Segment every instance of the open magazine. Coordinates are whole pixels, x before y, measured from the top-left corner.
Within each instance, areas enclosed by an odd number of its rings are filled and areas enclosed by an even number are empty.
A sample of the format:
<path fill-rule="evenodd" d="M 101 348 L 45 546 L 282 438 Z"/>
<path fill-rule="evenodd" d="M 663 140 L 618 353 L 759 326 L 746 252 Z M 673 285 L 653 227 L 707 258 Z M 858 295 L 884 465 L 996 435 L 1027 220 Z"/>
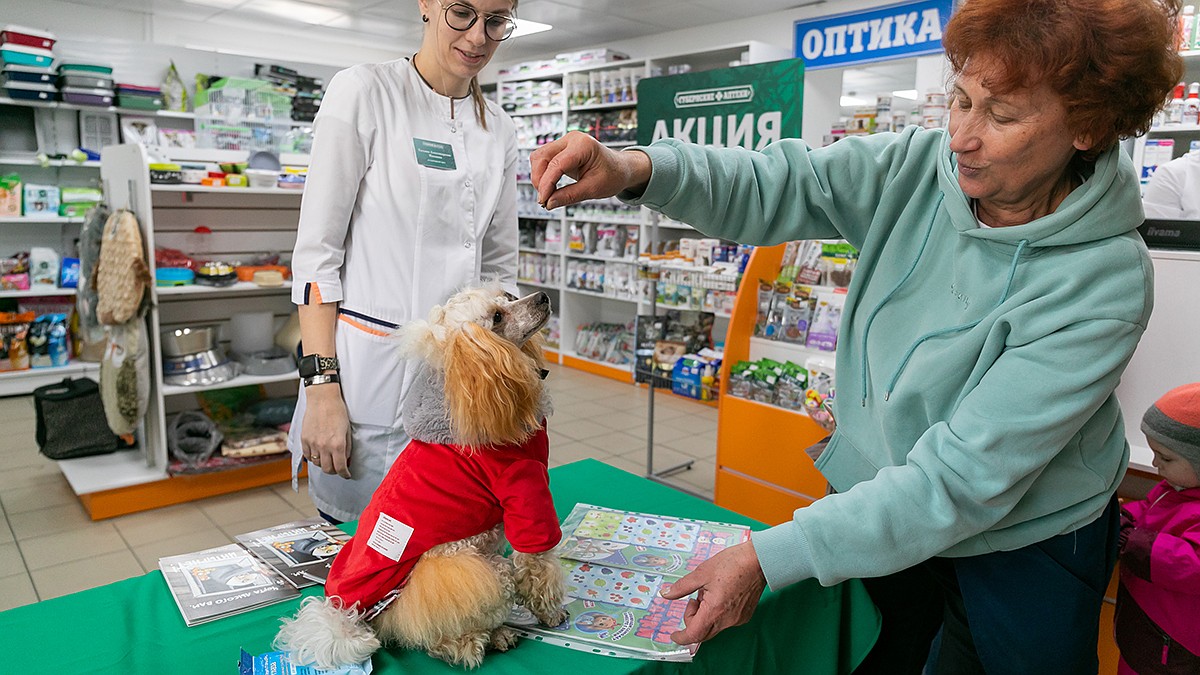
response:
<path fill-rule="evenodd" d="M 300 593 L 280 575 L 237 543 L 191 553 L 160 558 L 159 567 L 188 627 L 298 597 Z"/>
<path fill-rule="evenodd" d="M 526 637 L 575 649 L 617 657 L 674 661 L 691 661 L 694 650 L 672 643 L 669 634 L 681 629 L 688 598 L 668 602 L 658 594 L 719 551 L 750 539 L 750 529 L 745 526 L 623 511 L 585 504 L 577 504 L 562 525 L 564 537 L 556 551 L 560 558 L 567 584 L 567 622 L 552 628 L 537 625 L 536 619 L 525 608 L 516 608 L 508 623 Z"/>
<path fill-rule="evenodd" d="M 286 523 L 255 531 L 237 535 L 236 540 L 282 575 L 297 589 L 317 584 L 324 584 L 336 554 L 351 536 L 319 517 L 314 518 Z"/>

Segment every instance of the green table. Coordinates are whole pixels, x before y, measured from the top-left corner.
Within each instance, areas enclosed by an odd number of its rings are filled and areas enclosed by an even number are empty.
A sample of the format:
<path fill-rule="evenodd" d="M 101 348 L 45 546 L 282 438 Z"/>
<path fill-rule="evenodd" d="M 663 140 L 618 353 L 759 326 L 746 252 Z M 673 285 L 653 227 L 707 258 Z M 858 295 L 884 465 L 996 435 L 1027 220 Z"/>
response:
<path fill-rule="evenodd" d="M 9 664 L 24 673 L 216 674 L 235 673 L 240 647 L 254 654 L 269 651 L 281 617 L 296 612 L 299 598 L 187 629 L 158 570 L 142 576 L 0 613 L 0 651 Z M 811 580 L 765 596 L 750 624 L 728 630 L 702 646 L 691 664 L 638 661 L 604 657 L 526 640 L 507 653 L 490 653 L 479 672 L 484 674 L 557 673 L 596 675 L 635 673 L 848 673 L 861 661 L 878 635 L 879 617 L 862 584 L 856 581 L 825 589 Z M 643 512 L 747 524 L 758 529 L 763 525 L 704 501 L 591 459 L 550 470 L 551 486 L 560 520 L 579 502 Z M 375 674 L 465 673 L 416 652 L 382 651 L 374 656 Z M 319 593 L 321 587 L 312 587 L 304 595 Z"/>

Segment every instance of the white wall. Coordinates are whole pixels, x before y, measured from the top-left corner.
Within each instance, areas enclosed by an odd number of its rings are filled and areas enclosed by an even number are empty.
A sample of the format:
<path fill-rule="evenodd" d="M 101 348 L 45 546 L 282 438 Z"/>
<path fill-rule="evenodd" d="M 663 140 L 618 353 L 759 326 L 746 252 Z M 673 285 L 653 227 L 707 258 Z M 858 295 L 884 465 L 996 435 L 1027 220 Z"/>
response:
<path fill-rule="evenodd" d="M 416 51 L 416 44 L 358 41 L 353 44 L 323 37 L 317 33 L 301 38 L 293 33 L 273 30 L 268 20 L 251 29 L 241 25 L 212 25 L 183 17 L 155 16 L 143 12 L 50 0 L 0 0 L 0 21 L 49 30 L 60 38 L 55 50 L 57 57 L 112 64 L 117 82 L 151 85 L 160 84 L 171 59 L 191 91 L 196 73 L 243 77 L 252 76 L 254 63 L 273 63 L 293 68 L 305 75 L 327 78 L 339 69 L 360 62 L 390 60 Z"/>

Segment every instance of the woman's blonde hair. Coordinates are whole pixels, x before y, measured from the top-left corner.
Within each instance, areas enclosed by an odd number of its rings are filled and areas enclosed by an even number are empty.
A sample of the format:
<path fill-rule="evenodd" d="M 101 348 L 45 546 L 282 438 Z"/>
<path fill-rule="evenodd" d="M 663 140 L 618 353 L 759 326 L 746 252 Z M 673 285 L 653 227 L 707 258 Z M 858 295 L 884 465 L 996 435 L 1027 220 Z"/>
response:
<path fill-rule="evenodd" d="M 482 127 L 487 131 L 487 126 L 486 115 L 487 111 L 486 100 L 477 76 L 471 78 L 469 86 L 470 95 L 475 105 L 477 119 Z M 519 0 L 511 0 L 513 13 L 515 14 Z"/>

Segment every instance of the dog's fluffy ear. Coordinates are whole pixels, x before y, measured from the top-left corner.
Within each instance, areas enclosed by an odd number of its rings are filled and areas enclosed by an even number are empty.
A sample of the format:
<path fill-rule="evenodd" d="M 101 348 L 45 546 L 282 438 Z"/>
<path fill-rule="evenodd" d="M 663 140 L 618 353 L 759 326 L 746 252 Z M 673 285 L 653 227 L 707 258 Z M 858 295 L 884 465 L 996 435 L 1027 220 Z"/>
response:
<path fill-rule="evenodd" d="M 445 373 L 445 400 L 452 434 L 458 444 L 472 447 L 524 442 L 539 426 L 540 378 L 539 366 L 513 344 L 478 325 L 466 324 L 448 336 L 444 355 Z"/>
<path fill-rule="evenodd" d="M 400 354 L 405 358 L 413 358 L 428 361 L 438 361 L 439 357 L 442 352 L 440 345 L 445 329 L 440 326 L 425 320 L 417 320 L 405 324 L 398 331 Z"/>

